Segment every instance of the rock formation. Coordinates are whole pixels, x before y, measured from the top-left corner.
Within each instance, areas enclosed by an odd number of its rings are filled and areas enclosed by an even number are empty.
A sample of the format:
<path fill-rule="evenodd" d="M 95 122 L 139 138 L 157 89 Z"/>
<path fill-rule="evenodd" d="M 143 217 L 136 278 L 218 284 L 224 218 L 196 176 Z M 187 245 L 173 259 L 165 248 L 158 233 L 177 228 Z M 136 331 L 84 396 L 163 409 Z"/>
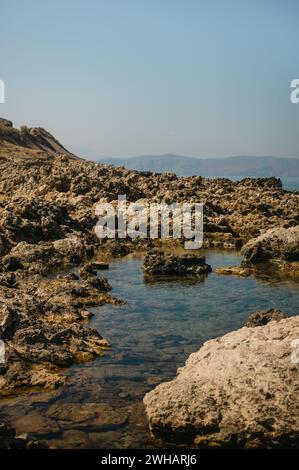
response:
<path fill-rule="evenodd" d="M 38 158 L 49 158 L 61 154 L 65 154 L 72 158 L 77 158 L 66 149 L 62 145 L 56 138 L 43 128 L 29 128 L 26 126 L 22 126 L 20 130 L 13 127 L 13 123 L 6 119 L 0 118 L 0 157 L 9 155 L 9 158 L 14 159 Z"/>
<path fill-rule="evenodd" d="M 294 348 L 292 341 L 299 338 L 299 315 L 278 321 L 271 321 L 267 325 L 250 328 L 245 327 L 219 338 L 207 341 L 198 352 L 191 354 L 184 367 L 180 368 L 176 378 L 170 382 L 160 384 L 143 398 L 151 430 L 155 435 L 165 439 L 192 442 L 201 447 L 225 446 L 238 447 L 254 447 L 297 446 L 299 437 L 299 411 L 298 407 L 299 365 L 293 356 Z"/>
<path fill-rule="evenodd" d="M 211 266 L 205 263 L 205 256 L 191 255 L 189 254 L 180 256 L 159 251 L 149 251 L 145 257 L 142 268 L 145 274 L 156 275 L 177 276 L 200 275 L 206 274 L 212 270 Z"/>
<path fill-rule="evenodd" d="M 138 249 L 147 249 L 153 246 L 152 240 L 98 240 L 94 230 L 97 220 L 95 208 L 99 201 L 114 202 L 121 193 L 126 195 L 128 201 L 171 202 L 200 202 L 204 204 L 204 246 L 236 247 L 259 235 L 260 231 L 276 227 L 295 227 L 299 221 L 298 209 L 299 193 L 283 191 L 280 180 L 273 178 L 247 179 L 237 182 L 219 178 L 211 180 L 199 176 L 179 177 L 170 173 L 160 174 L 145 172 L 129 171 L 124 168 L 90 162 L 75 158 L 51 135 L 43 129 L 23 127 L 19 130 L 15 129 L 10 121 L 1 119 L 0 125 L 0 335 L 6 345 L 7 361 L 0 369 L 0 393 L 11 393 L 15 388 L 34 387 L 56 387 L 64 381 L 59 374 L 59 368 L 77 361 L 91 359 L 102 353 L 108 345 L 97 332 L 84 327 L 84 322 L 90 317 L 86 306 L 118 301 L 107 294 L 109 286 L 106 280 L 98 276 L 95 266 L 84 269 L 81 274 L 55 275 L 58 269 L 64 270 L 72 265 L 85 263 L 92 257 L 105 264 L 103 255 L 122 256 Z M 184 272 L 209 270 L 203 259 L 199 263 L 191 258 L 182 265 L 180 260 L 166 258 L 168 269 L 161 267 L 160 271 Z M 155 272 L 159 263 L 153 262 Z M 51 271 L 52 277 L 45 278 Z"/>
<path fill-rule="evenodd" d="M 296 226 L 287 228 L 280 227 L 269 230 L 245 244 L 242 249 L 243 261 L 248 262 L 255 263 L 268 260 L 275 259 L 290 261 L 299 261 L 299 225 Z"/>
<path fill-rule="evenodd" d="M 267 324 L 271 321 L 279 321 L 287 317 L 281 310 L 277 309 L 269 309 L 262 311 L 258 311 L 252 314 L 248 319 L 245 325 L 245 326 L 250 327 L 252 327 L 263 326 Z"/>

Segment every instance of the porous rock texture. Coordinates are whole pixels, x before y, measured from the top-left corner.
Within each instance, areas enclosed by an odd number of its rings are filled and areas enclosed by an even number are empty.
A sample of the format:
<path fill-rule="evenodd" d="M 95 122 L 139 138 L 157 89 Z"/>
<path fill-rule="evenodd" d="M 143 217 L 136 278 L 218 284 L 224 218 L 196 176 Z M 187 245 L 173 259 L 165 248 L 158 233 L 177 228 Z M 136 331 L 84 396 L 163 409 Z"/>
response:
<path fill-rule="evenodd" d="M 186 255 L 176 255 L 155 250 L 152 250 L 145 256 L 142 268 L 146 274 L 155 275 L 178 276 L 199 275 L 206 274 L 212 270 L 211 266 L 205 263 L 205 257 L 196 255 L 184 254 Z"/>
<path fill-rule="evenodd" d="M 299 317 L 295 316 L 278 321 L 271 321 L 267 325 L 253 328 L 245 327 L 219 338 L 207 341 L 200 350 L 190 355 L 185 366 L 179 369 L 175 379 L 159 385 L 145 396 L 144 401 L 151 430 L 154 434 L 167 440 L 187 441 L 192 442 L 201 447 L 223 446 L 236 447 L 254 447 L 297 446 L 299 437 L 299 410 L 298 403 L 299 381 L 299 365 L 294 356 L 294 345 L 292 341 L 299 338 Z"/>
<path fill-rule="evenodd" d="M 53 136 L 43 129 L 23 127 L 18 131 L 9 120 L 0 120 L 0 309 L 0 339 L 6 343 L 6 363 L 0 367 L 0 393 L 8 393 L 19 387 L 45 388 L 57 386 L 64 381 L 56 370 L 76 361 L 90 359 L 103 352 L 106 346 L 99 334 L 84 327 L 84 323 L 90 316 L 86 306 L 118 301 L 108 295 L 109 285 L 94 269 L 86 268 L 81 271 L 82 277 L 72 273 L 63 277 L 56 275 L 58 270 L 65 270 L 74 264 L 82 264 L 92 257 L 103 263 L 103 255 L 122 256 L 139 249 L 152 247 L 152 240 L 99 240 L 94 232 L 98 218 L 95 211 L 98 202 L 115 202 L 121 194 L 125 194 L 128 201 L 173 202 L 204 203 L 204 246 L 236 247 L 259 235 L 260 231 L 279 226 L 292 227 L 298 224 L 299 193 L 282 190 L 281 180 L 275 178 L 245 179 L 236 183 L 226 179 L 208 179 L 200 176 L 180 177 L 170 173 L 160 174 L 125 170 L 125 168 L 85 161 L 77 158 L 65 149 Z"/>
<path fill-rule="evenodd" d="M 253 327 L 262 326 L 267 324 L 271 321 L 276 320 L 274 321 L 279 321 L 287 317 L 281 310 L 277 309 L 267 309 L 269 310 L 257 311 L 255 312 L 251 315 L 249 317 L 245 325 L 245 326 L 249 327 Z"/>
<path fill-rule="evenodd" d="M 254 263 L 267 260 L 276 259 L 288 261 L 299 261 L 299 225 L 287 228 L 280 227 L 268 230 L 261 235 L 251 240 L 244 245 L 241 251 L 244 261 Z M 299 205 L 298 207 L 298 214 L 299 212 Z"/>

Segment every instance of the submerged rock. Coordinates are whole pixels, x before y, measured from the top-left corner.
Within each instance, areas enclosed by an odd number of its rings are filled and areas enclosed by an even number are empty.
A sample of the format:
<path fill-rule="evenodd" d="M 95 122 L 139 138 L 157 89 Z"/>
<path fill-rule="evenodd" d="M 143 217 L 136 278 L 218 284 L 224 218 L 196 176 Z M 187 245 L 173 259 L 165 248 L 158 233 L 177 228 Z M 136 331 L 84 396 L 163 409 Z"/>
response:
<path fill-rule="evenodd" d="M 18 435 L 17 434 L 14 428 L 9 425 L 4 421 L 0 421 L 0 449 L 43 449 L 48 448 L 46 444 L 39 441 L 32 437 L 32 434 L 22 433 Z"/>
<path fill-rule="evenodd" d="M 287 317 L 281 310 L 277 309 L 267 309 L 269 310 L 262 311 L 258 311 L 252 314 L 248 319 L 245 325 L 247 327 L 253 327 L 262 326 L 267 324 L 271 321 L 279 321 Z"/>
<path fill-rule="evenodd" d="M 142 268 L 146 274 L 155 275 L 180 276 L 197 275 L 206 274 L 212 270 L 210 265 L 206 264 L 204 256 L 192 255 L 187 254 L 180 256 L 168 253 L 153 250 L 145 256 Z"/>
<path fill-rule="evenodd" d="M 127 413 L 120 409 L 115 409 L 104 403 L 68 403 L 63 406 L 55 404 L 51 405 L 46 413 L 48 418 L 55 421 L 60 424 L 63 429 L 67 429 L 89 431 L 99 431 L 97 432 L 112 430 L 123 426 L 127 423 L 128 417 Z"/>
<path fill-rule="evenodd" d="M 252 275 L 252 270 L 248 268 L 244 267 L 234 266 L 223 266 L 225 267 L 221 267 L 214 269 L 215 273 L 222 275 L 234 275 L 242 277 L 247 277 L 251 275 Z"/>
<path fill-rule="evenodd" d="M 253 328 L 245 327 L 219 338 L 207 341 L 198 352 L 191 354 L 184 367 L 179 369 L 177 377 L 170 382 L 162 383 L 144 397 L 144 401 L 151 431 L 157 436 L 169 440 L 193 442 L 201 447 L 212 446 L 250 447 L 297 446 L 299 437 L 299 412 L 298 408 L 299 366 L 291 355 L 294 351 L 293 340 L 299 339 L 299 316 L 294 316 L 277 322 L 273 321 L 264 326 Z"/>

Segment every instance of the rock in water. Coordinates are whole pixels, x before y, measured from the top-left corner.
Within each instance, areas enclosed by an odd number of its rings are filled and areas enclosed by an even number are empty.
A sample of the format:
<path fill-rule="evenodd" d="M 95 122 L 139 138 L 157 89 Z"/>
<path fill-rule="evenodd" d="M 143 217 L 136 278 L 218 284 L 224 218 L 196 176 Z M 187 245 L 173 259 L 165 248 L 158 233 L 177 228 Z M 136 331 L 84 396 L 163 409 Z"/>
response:
<path fill-rule="evenodd" d="M 299 225 L 295 226 L 296 227 L 284 228 L 280 227 L 268 230 L 263 234 L 251 240 L 243 246 L 241 253 L 244 261 L 254 263 L 272 259 L 277 259 L 289 261 L 299 261 Z"/>
<path fill-rule="evenodd" d="M 172 254 L 153 250 L 145 256 L 142 268 L 146 274 L 155 275 L 180 276 L 193 275 L 201 275 L 212 271 L 211 266 L 205 263 L 205 257 L 196 255 L 185 255 L 179 256 Z"/>
<path fill-rule="evenodd" d="M 184 367 L 179 369 L 177 377 L 170 382 L 162 383 L 144 397 L 145 404 L 151 430 L 156 435 L 168 441 L 192 441 L 199 446 L 257 447 L 282 445 L 287 446 L 297 446 L 299 437 L 299 416 L 298 401 L 299 379 L 299 365 L 296 360 L 293 340 L 299 339 L 299 315 L 254 328 L 243 328 L 219 338 L 207 341 L 198 352 L 191 354 Z"/>
<path fill-rule="evenodd" d="M 269 310 L 262 311 L 258 311 L 252 314 L 248 319 L 245 325 L 245 326 L 249 327 L 253 327 L 262 326 L 267 324 L 271 321 L 279 321 L 287 317 L 281 310 L 277 309 L 267 309 Z"/>
<path fill-rule="evenodd" d="M 45 449 L 48 447 L 46 444 L 39 441 L 35 439 L 30 435 L 26 434 L 22 434 L 17 436 L 15 430 L 7 423 L 1 420 L 0 423 L 0 449 L 34 449 L 32 448 L 41 449 Z"/>

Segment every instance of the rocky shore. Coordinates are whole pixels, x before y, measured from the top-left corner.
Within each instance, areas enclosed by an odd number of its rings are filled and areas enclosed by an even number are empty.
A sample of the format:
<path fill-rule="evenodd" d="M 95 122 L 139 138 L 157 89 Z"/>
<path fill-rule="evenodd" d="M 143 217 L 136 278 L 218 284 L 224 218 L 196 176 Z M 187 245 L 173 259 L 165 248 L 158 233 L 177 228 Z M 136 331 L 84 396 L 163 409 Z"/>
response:
<path fill-rule="evenodd" d="M 37 275 L 27 276 L 19 270 L 13 273 L 2 274 L 0 278 L 0 330 L 1 338 L 5 344 L 5 360 L 0 369 L 0 395 L 6 395 L 18 389 L 43 388 L 47 389 L 55 388 L 63 383 L 65 379 L 59 374 L 59 370 L 76 362 L 91 360 L 102 355 L 109 346 L 109 342 L 101 337 L 97 331 L 86 327 L 86 322 L 92 316 L 86 307 L 110 302 L 115 303 L 121 302 L 106 293 L 111 288 L 105 278 L 90 276 L 84 280 L 75 275 L 59 276 L 48 278 Z"/>
<path fill-rule="evenodd" d="M 271 263 L 273 267 L 277 269 L 293 275 L 299 276 L 299 224 L 298 226 L 287 228 L 280 227 L 269 230 L 257 237 L 251 240 L 244 245 L 241 251 L 244 266 L 252 264 L 253 265 L 267 261 Z"/>
<path fill-rule="evenodd" d="M 0 395 L 8 395 L 21 390 L 56 388 L 66 381 L 60 370 L 77 362 L 88 361 L 103 355 L 110 343 L 95 330 L 88 328 L 89 306 L 122 302 L 108 294 L 111 287 L 100 271 L 107 268 L 107 257 L 123 256 L 138 250 L 152 250 L 154 243 L 150 240 L 98 240 L 94 231 L 97 220 L 95 209 L 98 202 L 116 202 L 119 194 L 125 194 L 128 201 L 204 203 L 204 247 L 239 248 L 244 245 L 242 253 L 247 266 L 227 268 L 225 274 L 250 275 L 252 266 L 258 261 L 276 260 L 281 270 L 298 272 L 298 254 L 299 192 L 284 191 L 278 178 L 244 179 L 235 183 L 225 178 L 209 179 L 200 176 L 178 177 L 174 174 L 130 171 L 124 168 L 84 161 L 71 154 L 46 130 L 30 128 L 14 129 L 10 121 L 0 120 L 0 339 L 5 343 L 5 360 L 0 366 Z M 285 407 L 291 405 L 295 392 L 293 368 L 288 364 L 289 342 L 298 332 L 298 319 L 293 318 L 254 329 L 245 328 L 208 343 L 190 358 L 186 366 L 171 385 L 163 384 L 145 397 L 151 428 L 156 435 L 190 438 L 200 444 L 241 444 L 245 442 L 281 442 L 285 435 L 291 443 L 291 433 L 297 438 L 298 423 L 294 417 L 285 416 Z M 149 251 L 144 263 L 144 273 L 151 275 L 204 275 L 212 269 L 201 255 L 179 256 L 165 253 Z M 282 380 L 289 384 L 287 399 L 282 399 Z M 267 404 L 258 420 L 261 393 Z M 278 409 L 274 423 L 270 418 L 270 410 Z M 242 418 L 237 425 L 236 415 L 243 406 Z M 267 361 L 263 360 L 261 353 L 266 348 Z M 256 379 L 248 375 L 249 370 L 256 372 Z M 262 376 L 268 377 L 266 385 L 262 383 Z M 248 390 L 243 387 L 248 381 Z"/>
<path fill-rule="evenodd" d="M 228 266 L 217 268 L 215 272 L 218 274 L 231 275 L 235 275 L 243 277 L 249 276 L 259 271 L 271 270 L 280 274 L 290 276 L 297 278 L 299 275 L 299 225 L 287 228 L 281 227 L 270 229 L 258 236 L 248 241 L 242 248 L 241 253 L 243 258 L 240 266 Z"/>
<path fill-rule="evenodd" d="M 265 326 L 255 326 L 251 320 L 250 327 L 245 327 L 221 337 L 206 342 L 199 351 L 192 354 L 188 359 L 185 366 L 179 369 L 176 378 L 170 382 L 160 384 L 145 396 L 144 401 L 152 433 L 165 440 L 191 443 L 200 447 L 297 447 L 299 438 L 299 413 L 297 400 L 299 383 L 298 379 L 299 365 L 292 359 L 293 341 L 299 338 L 299 316 L 286 318 L 276 313 L 273 317 L 280 321 L 269 321 L 269 311 L 263 316 L 260 311 L 259 318 L 268 316 Z"/>

